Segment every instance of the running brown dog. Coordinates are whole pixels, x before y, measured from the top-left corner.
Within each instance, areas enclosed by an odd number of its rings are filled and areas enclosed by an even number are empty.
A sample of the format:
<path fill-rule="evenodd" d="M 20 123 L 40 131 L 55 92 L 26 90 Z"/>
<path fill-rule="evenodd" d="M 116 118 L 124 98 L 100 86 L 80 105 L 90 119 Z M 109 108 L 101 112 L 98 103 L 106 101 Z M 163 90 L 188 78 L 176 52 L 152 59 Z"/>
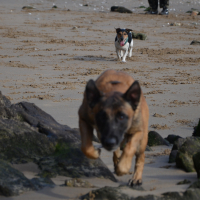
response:
<path fill-rule="evenodd" d="M 133 156 L 136 155 L 135 173 L 130 181 L 129 179 L 129 185 L 140 185 L 142 182 L 142 175 L 145 157 L 144 152 L 147 144 L 148 136 L 148 127 L 149 113 L 148 106 L 141 90 L 139 83 L 126 73 L 113 70 L 108 70 L 103 73 L 100 76 L 96 81 L 90 79 L 88 82 L 85 89 L 83 102 L 79 110 L 79 124 L 81 135 L 82 144 L 81 148 L 84 154 L 89 158 L 95 159 L 99 157 L 100 153 L 100 149 L 95 149 L 92 143 L 93 135 L 93 129 L 96 129 L 98 137 L 104 148 L 109 151 L 114 150 L 113 159 L 115 169 L 115 173 L 119 176 L 129 173 L 132 163 Z M 120 144 L 126 144 L 121 154 L 120 150 Z"/>

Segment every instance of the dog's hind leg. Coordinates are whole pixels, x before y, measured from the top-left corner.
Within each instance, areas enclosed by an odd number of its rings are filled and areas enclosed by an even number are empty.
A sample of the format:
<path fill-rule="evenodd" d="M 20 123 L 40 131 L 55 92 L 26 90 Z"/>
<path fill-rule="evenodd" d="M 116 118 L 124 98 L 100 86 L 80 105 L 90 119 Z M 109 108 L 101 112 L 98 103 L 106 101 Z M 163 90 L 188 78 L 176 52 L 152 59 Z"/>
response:
<path fill-rule="evenodd" d="M 79 124 L 81 136 L 82 146 L 81 144 L 81 149 L 84 154 L 89 158 L 93 159 L 97 159 L 99 157 L 100 153 L 100 149 L 95 149 L 92 143 L 93 135 L 93 127 L 92 127 L 82 119 L 80 117 L 79 119 Z"/>

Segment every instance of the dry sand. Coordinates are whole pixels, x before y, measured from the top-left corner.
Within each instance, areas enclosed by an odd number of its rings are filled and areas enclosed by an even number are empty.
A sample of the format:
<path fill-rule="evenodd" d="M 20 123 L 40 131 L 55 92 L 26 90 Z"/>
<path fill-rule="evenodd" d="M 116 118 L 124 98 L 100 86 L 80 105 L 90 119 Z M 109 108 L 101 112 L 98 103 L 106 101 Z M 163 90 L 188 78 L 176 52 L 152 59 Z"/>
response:
<path fill-rule="evenodd" d="M 155 130 L 165 137 L 170 134 L 176 134 L 182 137 L 192 136 L 193 128 L 197 123 L 200 111 L 200 95 L 199 91 L 200 77 L 200 46 L 189 45 L 192 40 L 200 40 L 200 15 L 193 17 L 184 12 L 195 7 L 200 11 L 200 1 L 176 1 L 170 2 L 170 16 L 150 15 L 145 15 L 143 9 L 137 8 L 142 5 L 149 6 L 146 0 L 136 1 L 126 0 L 117 3 L 132 10 L 134 14 L 122 14 L 109 12 L 110 6 L 118 4 L 113 0 L 105 1 L 86 1 L 76 0 L 72 1 L 22 0 L 2 0 L 0 10 L 0 84 L 2 93 L 8 97 L 13 104 L 22 101 L 32 102 L 51 115 L 60 123 L 74 128 L 78 127 L 77 111 L 81 103 L 86 82 L 90 79 L 96 79 L 100 73 L 107 69 L 124 70 L 141 83 L 150 111 L 149 130 Z M 168 164 L 168 156 L 170 147 L 155 147 L 153 152 L 147 153 L 146 164 L 144 169 L 143 182 L 144 192 L 130 190 L 124 191 L 133 196 L 149 194 L 160 194 L 166 191 L 184 191 L 188 185 L 177 186 L 176 183 L 185 179 L 196 181 L 196 173 L 188 173 L 176 168 L 174 164 Z M 146 41 L 134 40 L 133 56 L 124 63 L 117 61 L 114 45 L 115 32 L 114 27 L 131 28 L 135 32 L 145 33 L 148 37 Z M 81 194 L 86 193 L 92 189 L 74 189 L 58 186 L 64 183 L 65 177 L 57 177 L 54 181 L 57 187 L 36 192 L 29 192 L 17 197 L 5 198 L 0 195 L 0 199 L 44 199 L 76 199 Z M 99 179 L 89 179 L 90 182 L 99 187 L 108 186 L 116 186 L 126 183 L 130 175 L 118 177 L 119 183 L 114 183 L 110 181 Z M 28 178 L 34 177 L 37 173 L 37 167 L 33 164 L 26 165 L 15 165 L 15 167 L 23 171 Z M 113 172 L 112 154 L 103 150 L 101 158 Z M 21 8 L 30 4 L 34 6 L 35 10 L 22 10 Z M 169 26 L 173 22 L 181 23 L 181 26 Z M 58 9 L 51 9 L 53 3 L 57 5 Z M 88 6 L 82 6 L 88 2 Z"/>

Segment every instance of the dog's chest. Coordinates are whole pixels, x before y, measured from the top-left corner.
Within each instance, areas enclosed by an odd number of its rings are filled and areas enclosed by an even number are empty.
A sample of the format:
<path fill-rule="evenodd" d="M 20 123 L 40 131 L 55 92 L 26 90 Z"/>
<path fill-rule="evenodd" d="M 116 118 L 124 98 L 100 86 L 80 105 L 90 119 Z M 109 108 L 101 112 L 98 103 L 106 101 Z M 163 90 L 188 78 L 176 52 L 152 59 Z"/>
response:
<path fill-rule="evenodd" d="M 115 41 L 115 45 L 116 49 L 127 50 L 128 50 L 130 44 L 127 42 L 124 46 L 120 46 L 119 42 L 117 41 Z"/>

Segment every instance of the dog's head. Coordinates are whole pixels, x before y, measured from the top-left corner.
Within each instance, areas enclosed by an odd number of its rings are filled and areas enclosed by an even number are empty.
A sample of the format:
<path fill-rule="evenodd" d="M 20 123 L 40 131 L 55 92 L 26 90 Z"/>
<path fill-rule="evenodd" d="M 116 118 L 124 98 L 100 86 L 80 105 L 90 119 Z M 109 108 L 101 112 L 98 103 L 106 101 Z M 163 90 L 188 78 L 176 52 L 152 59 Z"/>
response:
<path fill-rule="evenodd" d="M 130 31 L 133 31 L 130 29 L 126 29 L 116 28 L 117 38 L 117 39 L 120 44 L 120 46 L 124 46 L 126 42 L 128 39 L 128 35 Z"/>
<path fill-rule="evenodd" d="M 132 84 L 128 90 L 123 94 L 119 92 L 114 92 L 108 95 L 101 95 L 93 80 L 91 80 L 87 83 L 86 90 L 86 96 L 88 104 L 94 114 L 95 121 L 95 125 L 98 133 L 98 136 L 104 148 L 108 150 L 115 150 L 119 146 L 122 141 L 127 130 L 131 127 L 134 115 L 137 109 L 139 102 L 140 102 L 141 90 L 139 83 L 136 81 Z"/>

